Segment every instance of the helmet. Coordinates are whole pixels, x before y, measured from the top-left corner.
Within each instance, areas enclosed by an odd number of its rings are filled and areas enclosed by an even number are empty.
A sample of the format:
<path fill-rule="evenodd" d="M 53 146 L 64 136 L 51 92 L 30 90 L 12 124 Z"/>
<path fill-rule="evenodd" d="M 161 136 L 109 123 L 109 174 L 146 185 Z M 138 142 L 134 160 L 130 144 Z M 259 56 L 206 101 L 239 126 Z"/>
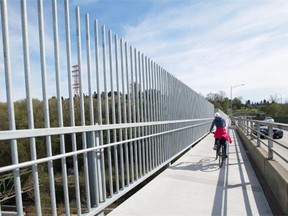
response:
<path fill-rule="evenodd" d="M 216 117 L 220 117 L 220 113 L 218 112 L 216 112 L 214 116 Z"/>

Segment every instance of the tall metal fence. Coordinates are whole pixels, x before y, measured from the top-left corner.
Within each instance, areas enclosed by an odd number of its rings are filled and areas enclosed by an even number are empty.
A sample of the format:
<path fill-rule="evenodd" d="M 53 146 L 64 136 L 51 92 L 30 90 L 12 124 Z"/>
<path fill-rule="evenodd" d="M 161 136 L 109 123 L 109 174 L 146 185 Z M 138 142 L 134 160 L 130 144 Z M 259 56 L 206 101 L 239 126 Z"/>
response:
<path fill-rule="evenodd" d="M 97 19 L 92 24 L 87 13 L 83 27 L 79 7 L 70 15 L 69 1 L 11 1 L 1 0 L 1 46 L 3 50 L 0 63 L 4 66 L 0 82 L 5 88 L 6 98 L 1 92 L 0 113 L 1 128 L 0 135 L 1 156 L 0 167 L 0 211 L 5 211 L 6 206 L 16 205 L 17 215 L 24 215 L 27 210 L 32 215 L 95 215 L 101 213 L 109 205 L 149 177 L 171 162 L 207 134 L 213 117 L 214 106 L 148 57 L 122 39 L 106 30 L 104 25 L 99 29 Z"/>

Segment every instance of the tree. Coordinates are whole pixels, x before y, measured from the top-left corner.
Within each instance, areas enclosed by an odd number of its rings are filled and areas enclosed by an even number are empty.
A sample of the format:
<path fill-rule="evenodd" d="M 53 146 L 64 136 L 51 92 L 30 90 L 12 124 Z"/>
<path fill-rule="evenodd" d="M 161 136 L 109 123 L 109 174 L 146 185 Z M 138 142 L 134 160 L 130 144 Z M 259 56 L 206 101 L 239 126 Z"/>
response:
<path fill-rule="evenodd" d="M 232 110 L 234 110 L 241 109 L 242 105 L 241 98 L 234 98 L 232 101 Z"/>
<path fill-rule="evenodd" d="M 270 105 L 265 106 L 264 110 L 267 115 L 276 117 L 280 114 L 281 110 L 281 106 L 279 104 L 275 103 L 271 103 Z"/>
<path fill-rule="evenodd" d="M 247 106 L 245 107 L 249 107 L 251 105 L 251 101 L 249 100 L 247 100 L 245 105 Z"/>
<path fill-rule="evenodd" d="M 229 100 L 226 96 L 225 98 L 225 92 L 221 91 L 218 92 L 220 93 L 209 93 L 206 98 L 207 100 L 213 104 L 214 104 L 215 108 L 217 108 L 227 113 L 229 106 Z"/>

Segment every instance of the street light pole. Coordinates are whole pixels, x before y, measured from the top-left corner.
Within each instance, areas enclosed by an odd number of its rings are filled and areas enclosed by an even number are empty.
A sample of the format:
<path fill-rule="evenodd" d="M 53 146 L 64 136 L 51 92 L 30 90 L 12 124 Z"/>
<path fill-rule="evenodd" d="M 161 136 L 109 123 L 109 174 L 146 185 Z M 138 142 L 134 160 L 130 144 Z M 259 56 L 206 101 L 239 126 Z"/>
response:
<path fill-rule="evenodd" d="M 232 92 L 233 88 L 240 87 L 238 86 L 243 86 L 246 84 L 238 84 L 240 85 L 231 86 L 230 93 L 231 93 L 230 97 L 231 95 L 230 102 L 231 115 L 232 117 Z"/>

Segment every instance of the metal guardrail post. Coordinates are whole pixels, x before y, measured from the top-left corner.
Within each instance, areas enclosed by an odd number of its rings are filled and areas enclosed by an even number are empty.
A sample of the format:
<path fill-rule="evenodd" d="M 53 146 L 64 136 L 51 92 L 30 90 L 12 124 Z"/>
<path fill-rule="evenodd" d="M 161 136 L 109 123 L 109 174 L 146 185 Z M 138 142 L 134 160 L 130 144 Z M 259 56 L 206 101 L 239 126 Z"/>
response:
<path fill-rule="evenodd" d="M 97 203 L 97 185 L 96 183 L 97 179 L 96 173 L 97 175 L 96 159 L 96 155 L 94 151 L 91 151 L 87 153 L 88 163 L 89 177 L 90 199 L 91 207 L 95 207 L 100 202 L 98 201 Z M 95 141 L 93 144 L 93 140 L 94 136 L 93 132 L 89 132 L 88 134 L 87 132 L 87 148 L 89 148 L 96 147 L 92 145 L 94 144 L 95 146 Z"/>
<path fill-rule="evenodd" d="M 260 147 L 261 142 L 260 141 L 260 125 L 261 124 L 257 123 L 257 147 Z"/>
<path fill-rule="evenodd" d="M 104 201 L 103 186 L 102 176 L 104 171 L 101 168 L 101 162 L 102 164 L 101 157 L 101 151 L 103 151 L 103 149 L 97 149 L 96 151 L 92 151 L 88 152 L 88 159 L 89 181 L 90 195 L 90 199 L 91 207 L 95 207 L 99 206 L 99 203 Z M 89 148 L 96 147 L 92 144 L 99 146 L 99 132 L 97 131 L 95 132 L 91 132 L 87 133 L 87 147 Z M 100 213 L 96 215 L 104 215 L 104 211 Z M 96 139 L 96 142 L 93 142 L 92 139 Z"/>
<path fill-rule="evenodd" d="M 254 139 L 253 132 L 253 122 L 249 122 L 250 126 L 249 125 L 250 133 L 250 137 L 252 141 Z"/>
<path fill-rule="evenodd" d="M 268 137 L 269 135 L 268 144 L 268 157 L 269 161 L 271 159 L 273 159 L 273 140 L 272 142 L 273 136 L 273 128 L 272 126 L 268 126 Z"/>
<path fill-rule="evenodd" d="M 248 125 L 249 123 L 246 119 L 245 121 L 245 125 L 246 135 L 249 136 L 249 128 Z"/>
<path fill-rule="evenodd" d="M 241 128 L 245 133 L 246 135 L 245 124 L 244 120 L 241 120 Z"/>

